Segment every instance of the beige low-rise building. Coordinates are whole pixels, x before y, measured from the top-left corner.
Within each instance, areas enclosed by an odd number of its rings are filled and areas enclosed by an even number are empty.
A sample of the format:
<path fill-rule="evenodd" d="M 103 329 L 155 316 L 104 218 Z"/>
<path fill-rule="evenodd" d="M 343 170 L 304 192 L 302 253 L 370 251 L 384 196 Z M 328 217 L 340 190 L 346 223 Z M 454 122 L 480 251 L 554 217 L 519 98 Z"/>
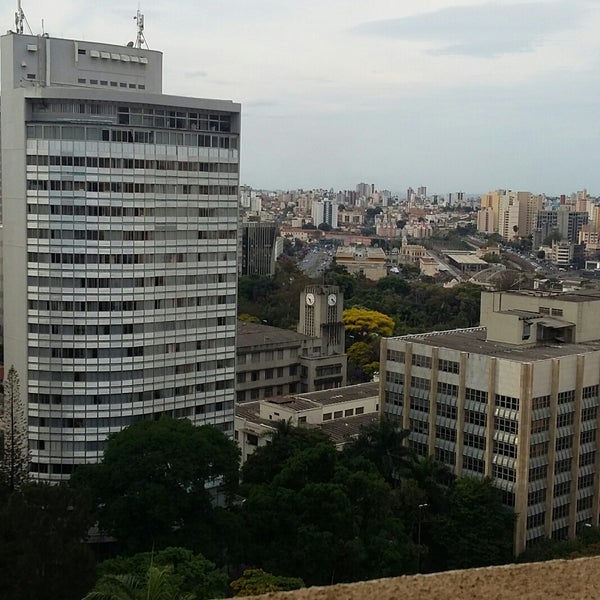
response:
<path fill-rule="evenodd" d="M 362 274 L 368 279 L 375 281 L 387 276 L 386 257 L 384 250 L 380 248 L 376 248 L 360 245 L 354 245 L 347 247 L 341 247 L 336 250 L 336 262 L 346 268 L 349 273 L 356 274 Z"/>
<path fill-rule="evenodd" d="M 237 405 L 235 421 L 235 438 L 240 448 L 243 462 L 259 447 L 268 444 L 279 422 L 285 422 L 297 427 L 318 427 L 328 434 L 339 449 L 349 440 L 357 436 L 362 426 L 379 419 L 379 382 L 370 382 L 331 390 L 283 396 Z"/>

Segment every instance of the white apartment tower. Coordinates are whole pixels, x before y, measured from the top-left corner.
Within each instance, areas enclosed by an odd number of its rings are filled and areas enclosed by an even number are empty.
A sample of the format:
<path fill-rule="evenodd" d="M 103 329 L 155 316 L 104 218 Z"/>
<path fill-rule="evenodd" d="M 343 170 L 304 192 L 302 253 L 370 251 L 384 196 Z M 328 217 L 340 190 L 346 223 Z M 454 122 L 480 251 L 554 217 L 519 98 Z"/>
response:
<path fill-rule="evenodd" d="M 236 310 L 236 255 L 240 106 L 231 102 L 162 95 L 162 53 L 133 47 L 9 33 L 1 38 L 1 116 L 4 330 L 5 365 L 14 365 L 21 378 L 21 397 L 27 412 L 33 477 L 55 481 L 67 478 L 77 464 L 100 460 L 106 436 L 139 419 L 169 415 L 215 425 L 233 435 Z"/>

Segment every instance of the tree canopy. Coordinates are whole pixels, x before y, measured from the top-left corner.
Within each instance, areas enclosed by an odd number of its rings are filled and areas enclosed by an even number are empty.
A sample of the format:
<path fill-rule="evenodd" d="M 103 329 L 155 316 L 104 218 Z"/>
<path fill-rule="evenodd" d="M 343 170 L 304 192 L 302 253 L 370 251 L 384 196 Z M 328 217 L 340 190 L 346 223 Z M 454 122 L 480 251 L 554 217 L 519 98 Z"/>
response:
<path fill-rule="evenodd" d="M 5 600 L 79 600 L 94 580 L 94 557 L 85 541 L 88 531 L 94 522 L 88 496 L 64 486 L 30 482 L 0 498 L 0 597 Z"/>
<path fill-rule="evenodd" d="M 163 587 L 168 588 L 170 594 L 174 597 L 185 594 L 190 595 L 193 600 L 208 600 L 227 596 L 227 576 L 212 563 L 200 554 L 195 554 L 189 549 L 178 547 L 168 547 L 161 551 L 141 553 L 126 557 L 121 556 L 104 561 L 98 565 L 99 580 L 96 585 L 95 590 L 100 593 L 105 587 L 125 578 L 138 582 L 138 587 L 143 588 L 145 583 L 155 574 L 149 572 L 152 567 L 159 569 L 162 574 L 161 578 Z M 91 595 L 88 600 L 93 600 Z"/>
<path fill-rule="evenodd" d="M 388 336 L 392 335 L 394 328 L 394 322 L 392 318 L 387 315 L 377 311 L 361 307 L 354 307 L 344 310 L 343 315 L 344 326 L 349 333 L 359 336 L 369 336 L 373 335 Z"/>
<path fill-rule="evenodd" d="M 206 484 L 219 482 L 228 494 L 234 493 L 237 486 L 239 452 L 237 446 L 215 427 L 209 426 L 196 427 L 189 420 L 164 417 L 156 421 L 143 420 L 109 437 L 102 463 L 80 467 L 72 476 L 72 485 L 91 489 L 97 508 L 100 528 L 116 537 L 123 548 L 133 552 L 187 542 L 192 549 L 208 544 L 212 536 L 210 529 L 211 511 L 211 496 Z"/>

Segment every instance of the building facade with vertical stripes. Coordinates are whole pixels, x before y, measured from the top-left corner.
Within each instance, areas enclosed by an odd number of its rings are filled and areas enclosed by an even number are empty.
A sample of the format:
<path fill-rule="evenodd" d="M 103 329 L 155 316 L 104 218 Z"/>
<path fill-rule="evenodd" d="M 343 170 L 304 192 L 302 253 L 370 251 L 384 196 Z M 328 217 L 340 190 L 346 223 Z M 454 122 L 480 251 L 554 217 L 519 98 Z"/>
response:
<path fill-rule="evenodd" d="M 383 340 L 381 363 L 382 412 L 409 432 L 408 443 L 421 456 L 433 455 L 460 476 L 480 477 L 489 476 L 503 493 L 504 502 L 516 512 L 515 553 L 545 538 L 561 539 L 575 536 L 587 524 L 597 525 L 600 510 L 599 453 L 600 324 L 596 316 L 600 308 L 600 296 L 596 294 L 555 294 L 532 292 L 484 292 L 482 296 L 481 327 L 391 338 Z"/>

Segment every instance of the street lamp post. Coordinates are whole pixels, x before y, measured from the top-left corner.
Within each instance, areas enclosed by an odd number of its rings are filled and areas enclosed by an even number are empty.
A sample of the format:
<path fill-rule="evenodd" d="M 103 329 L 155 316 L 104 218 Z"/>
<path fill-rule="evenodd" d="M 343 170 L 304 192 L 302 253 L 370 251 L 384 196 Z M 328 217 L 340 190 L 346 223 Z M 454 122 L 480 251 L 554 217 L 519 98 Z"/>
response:
<path fill-rule="evenodd" d="M 423 512 L 428 506 L 427 502 L 418 505 L 418 515 L 417 513 L 418 520 L 417 551 L 417 573 L 420 573 L 421 553 L 422 553 L 421 542 L 421 528 L 423 517 L 422 518 Z"/>

